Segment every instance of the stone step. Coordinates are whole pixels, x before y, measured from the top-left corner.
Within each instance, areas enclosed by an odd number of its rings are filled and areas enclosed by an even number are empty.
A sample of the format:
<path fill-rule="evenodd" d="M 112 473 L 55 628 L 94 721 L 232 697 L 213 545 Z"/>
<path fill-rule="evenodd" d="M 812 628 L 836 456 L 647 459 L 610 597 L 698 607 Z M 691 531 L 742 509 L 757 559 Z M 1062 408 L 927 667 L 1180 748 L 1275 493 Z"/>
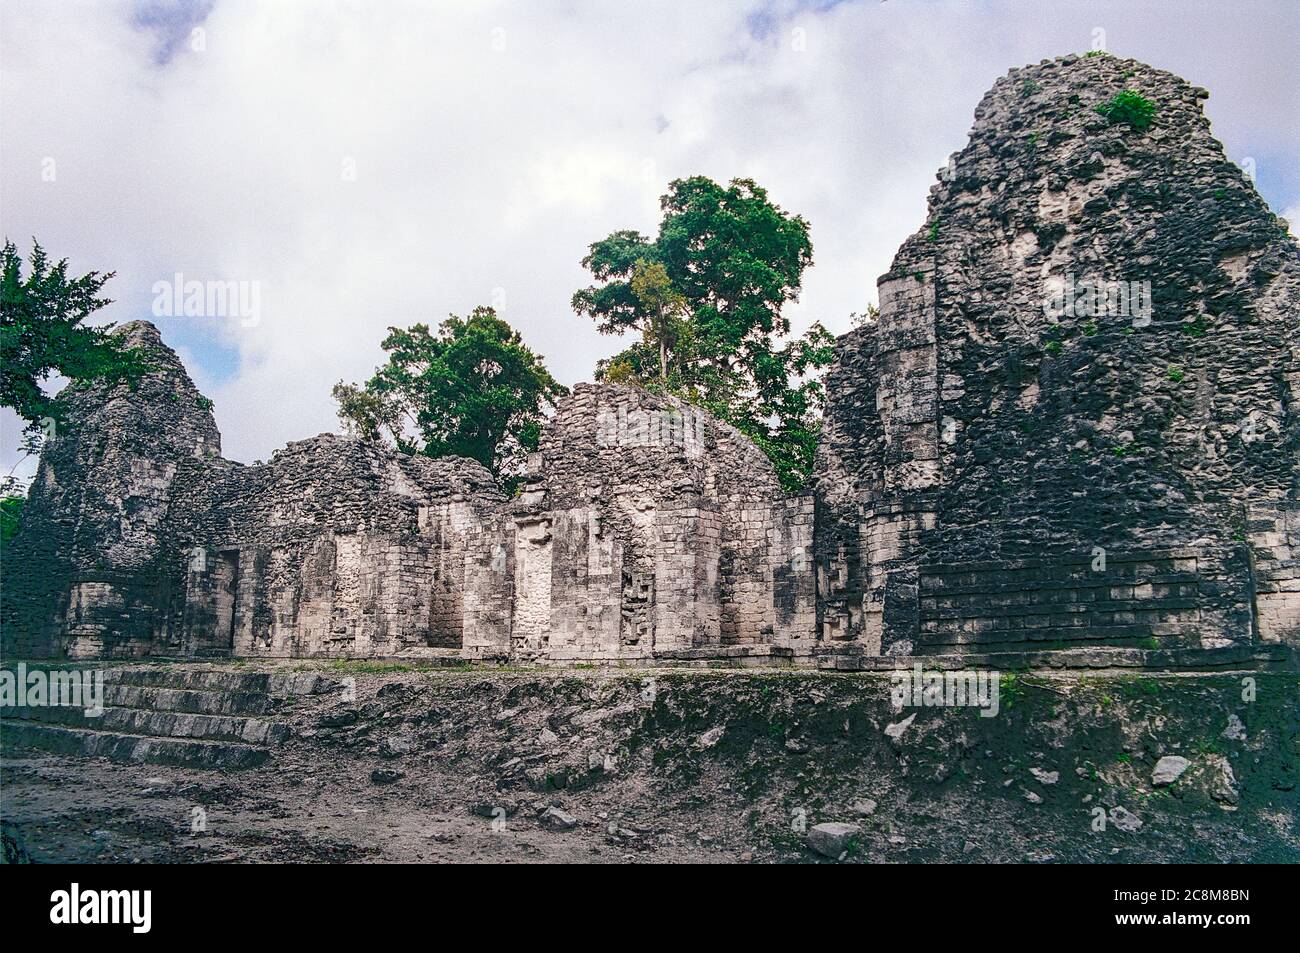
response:
<path fill-rule="evenodd" d="M 262 715 L 276 707 L 277 701 L 267 694 L 257 692 L 170 688 L 141 685 L 106 683 L 103 692 L 105 706 L 210 715 Z"/>
<path fill-rule="evenodd" d="M 991 574 L 978 582 L 964 583 L 952 582 L 953 577 L 942 575 L 922 576 L 920 587 L 922 598 L 941 596 L 1012 594 L 1025 592 L 1062 595 L 1072 591 L 1085 592 L 1116 587 L 1131 587 L 1141 585 L 1183 585 L 1196 587 L 1202 578 L 1195 572 L 1156 571 L 1144 574 L 1118 571 L 1094 572 L 1085 566 L 1073 573 L 1063 577 L 1059 574 L 1030 578 L 1018 577 L 1012 573 Z"/>
<path fill-rule="evenodd" d="M 906 658 L 864 655 L 859 652 L 821 651 L 815 656 L 818 668 L 842 671 L 905 671 L 917 664 L 934 671 L 980 668 L 1003 671 L 1030 670 L 1106 669 L 1115 668 L 1156 672 L 1245 670 L 1250 671 L 1278 670 L 1297 671 L 1298 661 L 1294 649 L 1280 643 L 1271 645 L 1243 645 L 1214 649 L 1168 647 L 1159 649 L 1092 647 L 1040 650 L 1027 647 L 1005 651 L 944 653 Z"/>
<path fill-rule="evenodd" d="M 1097 616 L 1122 612 L 1165 612 L 1196 609 L 1200 604 L 1194 599 L 1168 597 L 1143 599 L 1066 602 L 1039 602 L 1003 603 L 990 600 L 966 605 L 921 607 L 920 618 L 924 621 L 948 621 L 978 618 L 1007 618 L 1052 615 Z"/>
<path fill-rule="evenodd" d="M 0 719 L 42 723 L 135 735 L 201 740 L 237 742 L 260 745 L 278 745 L 288 738 L 291 729 L 285 724 L 256 718 L 115 707 L 106 707 L 101 715 L 89 716 L 80 708 L 61 706 L 24 707 L 0 709 Z"/>
<path fill-rule="evenodd" d="M 181 690 L 250 693 L 259 693 L 279 697 L 314 694 L 326 690 L 334 684 L 332 680 L 314 672 L 296 672 L 274 673 L 211 670 L 199 670 L 162 665 L 146 666 L 115 666 L 105 669 L 105 684 L 164 688 Z"/>
<path fill-rule="evenodd" d="M 230 742 L 155 737 L 69 727 L 25 720 L 6 720 L 0 736 L 0 743 L 5 749 L 30 748 L 66 755 L 107 758 L 118 762 L 144 762 L 216 770 L 242 770 L 256 767 L 266 762 L 270 755 L 266 748 Z"/>
<path fill-rule="evenodd" d="M 1153 638 L 1178 640 L 1194 633 L 1191 626 L 1180 633 L 1164 633 L 1158 636 L 1150 623 L 1126 625 L 1058 626 L 1013 628 L 988 628 L 973 632 L 949 628 L 923 627 L 917 638 L 918 645 L 930 648 L 943 647 L 953 651 L 998 651 L 998 645 L 1031 645 L 1035 643 L 1071 643 L 1084 647 L 1104 644 L 1118 646 L 1135 645 Z"/>

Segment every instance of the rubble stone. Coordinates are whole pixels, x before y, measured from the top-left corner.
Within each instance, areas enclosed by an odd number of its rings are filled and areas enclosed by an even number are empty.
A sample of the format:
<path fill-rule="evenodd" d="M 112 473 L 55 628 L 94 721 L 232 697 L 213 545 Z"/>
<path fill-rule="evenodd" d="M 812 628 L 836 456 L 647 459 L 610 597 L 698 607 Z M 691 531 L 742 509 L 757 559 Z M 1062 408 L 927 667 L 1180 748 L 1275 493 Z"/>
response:
<path fill-rule="evenodd" d="M 843 822 L 828 822 L 815 825 L 809 829 L 807 836 L 807 845 L 817 853 L 829 858 L 838 858 L 852 847 L 855 842 L 862 834 L 862 829 L 858 824 Z"/>
<path fill-rule="evenodd" d="M 1151 782 L 1155 787 L 1167 786 L 1176 782 L 1192 763 L 1187 759 L 1180 756 L 1164 756 L 1159 759 L 1152 773 Z"/>

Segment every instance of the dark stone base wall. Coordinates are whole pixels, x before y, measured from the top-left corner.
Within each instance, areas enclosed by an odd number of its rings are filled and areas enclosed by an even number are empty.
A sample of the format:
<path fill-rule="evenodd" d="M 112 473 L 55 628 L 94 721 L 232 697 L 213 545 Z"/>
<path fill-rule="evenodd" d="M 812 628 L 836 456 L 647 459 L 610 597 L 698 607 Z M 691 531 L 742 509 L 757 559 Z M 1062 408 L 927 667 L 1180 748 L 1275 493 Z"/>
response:
<path fill-rule="evenodd" d="M 1114 552 L 1106 554 L 1105 561 L 1067 557 L 1009 562 L 925 566 L 921 568 L 917 606 L 919 653 L 990 652 L 1031 644 L 1035 649 L 1112 646 L 1158 649 L 1217 647 L 1253 644 L 1250 575 L 1245 546 L 1233 548 Z"/>

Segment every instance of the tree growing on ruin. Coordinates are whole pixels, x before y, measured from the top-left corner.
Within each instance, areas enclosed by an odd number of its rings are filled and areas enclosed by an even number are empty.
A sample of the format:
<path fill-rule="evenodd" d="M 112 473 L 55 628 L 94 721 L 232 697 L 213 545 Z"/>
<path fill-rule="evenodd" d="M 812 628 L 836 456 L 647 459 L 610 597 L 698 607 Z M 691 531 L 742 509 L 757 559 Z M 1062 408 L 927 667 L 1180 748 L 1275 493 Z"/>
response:
<path fill-rule="evenodd" d="M 681 313 L 685 305 L 685 298 L 674 289 L 664 266 L 658 262 L 651 262 L 641 259 L 634 266 L 630 281 L 633 295 L 644 315 L 643 333 L 646 345 L 658 349 L 660 383 L 667 385 L 667 357 L 670 346 L 674 349 L 680 336 Z"/>
<path fill-rule="evenodd" d="M 798 297 L 803 270 L 813 261 L 808 223 L 800 216 L 783 212 L 752 179 L 735 179 L 725 187 L 703 176 L 674 180 L 661 200 L 663 216 L 654 241 L 633 230 L 620 230 L 591 245 L 583 263 L 597 283 L 573 295 L 574 310 L 595 320 L 601 333 L 620 334 L 640 328 L 644 339 L 597 366 L 599 379 L 627 382 L 679 396 L 705 408 L 742 431 L 768 454 L 787 489 L 799 487 L 811 471 L 819 429 L 823 391 L 815 373 L 830 363 L 832 336 L 817 322 L 801 337 L 791 339 L 784 306 Z"/>
<path fill-rule="evenodd" d="M 433 457 L 464 456 L 482 463 L 512 488 L 519 480 L 527 453 L 537 448 L 543 416 L 567 390 L 552 378 L 539 356 L 524 344 L 519 334 L 490 307 L 477 307 L 466 319 L 451 314 L 435 331 L 423 323 L 404 329 L 391 327 L 382 345 L 389 358 L 364 385 L 337 383 L 333 389 L 341 423 L 348 432 L 366 439 L 387 443 L 403 452 Z"/>

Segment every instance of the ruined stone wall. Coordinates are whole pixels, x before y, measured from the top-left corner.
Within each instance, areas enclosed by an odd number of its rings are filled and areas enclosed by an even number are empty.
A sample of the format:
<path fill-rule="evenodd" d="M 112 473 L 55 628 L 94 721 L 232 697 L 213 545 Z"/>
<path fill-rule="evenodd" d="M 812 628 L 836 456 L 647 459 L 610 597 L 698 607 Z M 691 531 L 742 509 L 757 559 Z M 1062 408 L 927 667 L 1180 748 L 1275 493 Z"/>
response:
<path fill-rule="evenodd" d="M 489 473 L 477 463 L 459 458 L 436 460 L 406 456 L 351 438 L 326 435 L 289 445 L 265 465 L 198 468 L 183 474 L 167 539 L 185 598 L 173 600 L 162 639 L 183 654 L 230 649 L 241 655 L 305 656 L 318 655 L 357 656 L 409 654 L 423 648 L 461 649 L 464 636 L 464 586 L 467 561 L 503 498 Z"/>
<path fill-rule="evenodd" d="M 1297 453 L 1300 368 L 1300 273 L 1295 242 L 1211 134 L 1200 106 L 1206 92 L 1136 61 L 1101 56 L 1064 58 L 1009 72 L 980 103 L 971 137 L 931 190 L 927 222 L 900 250 L 880 288 L 880 321 L 844 337 L 828 385 L 827 429 L 819 460 L 819 571 L 824 582 L 822 632 L 888 652 L 932 651 L 976 637 L 1011 643 L 1025 620 L 1010 612 L 1014 591 L 1055 591 L 1058 612 L 1035 612 L 1034 638 L 1061 644 L 1107 631 L 1120 643 L 1160 639 L 1207 646 L 1262 638 L 1300 640 L 1300 572 L 1297 568 Z M 1110 122 L 1095 109 L 1128 88 L 1156 104 L 1155 122 L 1145 131 Z M 964 608 L 933 595 L 949 583 L 965 589 Z M 1197 559 L 1196 580 L 1182 579 L 1169 565 Z"/>
<path fill-rule="evenodd" d="M 666 652 L 708 652 L 728 645 L 793 647 L 810 643 L 815 597 L 811 562 L 812 498 L 786 498 L 767 459 L 739 433 L 697 409 L 632 388 L 580 386 L 550 422 L 523 495 L 508 502 L 487 470 L 470 460 L 409 457 L 375 444 L 329 434 L 291 444 L 264 464 L 245 466 L 222 459 L 210 413 L 174 355 L 149 325 L 132 326 L 159 371 L 145 380 L 138 395 L 91 392 L 74 409 L 74 428 L 49 448 L 17 551 L 42 555 L 34 573 L 5 572 L 6 590 L 27 617 L 5 625 L 5 651 L 23 654 L 332 657 L 457 655 L 472 658 L 647 659 Z M 12 633 L 39 633 L 20 642 Z"/>
<path fill-rule="evenodd" d="M 815 601 L 811 554 L 813 513 L 811 499 L 787 499 L 764 455 L 738 432 L 688 404 L 631 387 L 578 385 L 547 427 L 540 451 L 531 462 L 530 480 L 513 512 L 518 534 L 515 569 L 516 611 L 513 636 L 518 650 L 558 657 L 640 657 L 729 645 L 788 645 L 810 641 Z"/>

